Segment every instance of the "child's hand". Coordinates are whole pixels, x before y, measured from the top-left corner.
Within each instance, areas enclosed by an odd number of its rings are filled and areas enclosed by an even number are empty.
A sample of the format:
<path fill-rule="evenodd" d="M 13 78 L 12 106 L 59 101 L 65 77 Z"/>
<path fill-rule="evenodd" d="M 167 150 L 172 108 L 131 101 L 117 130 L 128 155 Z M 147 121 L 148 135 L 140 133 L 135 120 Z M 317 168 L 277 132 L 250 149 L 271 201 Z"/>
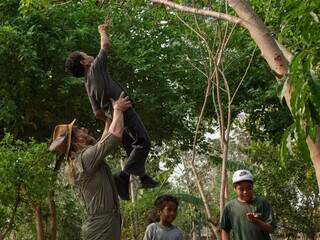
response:
<path fill-rule="evenodd" d="M 246 214 L 248 221 L 249 221 L 253 223 L 257 223 L 255 222 L 259 221 L 260 215 L 256 213 L 248 213 Z"/>
<path fill-rule="evenodd" d="M 111 24 L 111 21 L 109 17 L 105 17 L 105 19 L 104 23 L 99 25 L 98 27 L 98 31 L 99 33 L 103 33 L 105 32 L 107 27 Z"/>
<path fill-rule="evenodd" d="M 112 104 L 114 110 L 119 110 L 123 112 L 127 110 L 128 108 L 132 107 L 132 105 L 131 101 L 130 101 L 128 96 L 124 97 L 126 93 L 122 92 L 118 100 L 116 101 L 115 102 L 112 98 L 111 100 Z"/>

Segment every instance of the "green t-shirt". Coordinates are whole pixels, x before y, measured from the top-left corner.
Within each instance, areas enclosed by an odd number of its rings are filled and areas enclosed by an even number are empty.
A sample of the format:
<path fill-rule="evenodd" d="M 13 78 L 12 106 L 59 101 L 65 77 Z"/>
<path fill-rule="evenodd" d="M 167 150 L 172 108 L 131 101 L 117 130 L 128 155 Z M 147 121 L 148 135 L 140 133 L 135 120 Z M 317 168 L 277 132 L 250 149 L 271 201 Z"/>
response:
<path fill-rule="evenodd" d="M 241 202 L 236 199 L 232 200 L 226 204 L 225 209 L 224 207 L 222 218 L 220 224 L 220 228 L 229 233 L 232 229 L 234 240 L 269 240 L 271 239 L 268 233 L 261 231 L 259 227 L 255 224 L 248 221 L 246 215 L 247 213 L 252 212 L 260 214 L 260 219 L 265 223 L 270 224 L 274 229 L 276 226 L 274 216 L 270 205 L 265 199 L 258 197 L 253 197 L 252 201 L 248 203 Z"/>

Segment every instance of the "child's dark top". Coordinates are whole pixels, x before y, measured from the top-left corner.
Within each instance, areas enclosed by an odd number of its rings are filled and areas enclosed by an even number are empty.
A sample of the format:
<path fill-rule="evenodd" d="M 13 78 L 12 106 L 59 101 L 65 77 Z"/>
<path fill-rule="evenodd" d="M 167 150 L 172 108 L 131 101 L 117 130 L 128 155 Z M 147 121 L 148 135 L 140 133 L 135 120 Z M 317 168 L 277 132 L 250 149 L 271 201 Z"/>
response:
<path fill-rule="evenodd" d="M 107 51 L 102 49 L 101 49 L 98 55 L 93 62 L 90 67 L 85 77 L 85 85 L 90 102 L 94 113 L 98 110 L 101 109 L 111 112 L 111 106 L 110 98 L 117 100 L 121 94 L 124 90 L 119 84 L 112 80 L 110 75 L 107 69 Z"/>

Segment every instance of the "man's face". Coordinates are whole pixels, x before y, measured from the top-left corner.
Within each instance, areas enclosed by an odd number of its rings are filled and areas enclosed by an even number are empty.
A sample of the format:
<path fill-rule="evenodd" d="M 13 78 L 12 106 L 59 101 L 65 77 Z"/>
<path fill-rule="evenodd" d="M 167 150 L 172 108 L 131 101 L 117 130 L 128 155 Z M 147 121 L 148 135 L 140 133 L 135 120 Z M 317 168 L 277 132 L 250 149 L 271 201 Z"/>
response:
<path fill-rule="evenodd" d="M 243 182 L 236 183 L 234 189 L 239 200 L 244 202 L 248 202 L 252 199 L 253 193 L 253 183 L 249 181 L 241 181 Z"/>
<path fill-rule="evenodd" d="M 89 131 L 88 129 L 83 127 L 80 127 L 76 130 L 78 130 L 78 134 L 80 134 L 77 136 L 82 136 L 82 139 L 84 139 L 86 145 L 92 145 L 96 143 L 96 142 L 95 138 L 90 135 L 89 136 Z"/>
<path fill-rule="evenodd" d="M 85 58 L 80 62 L 84 65 L 92 65 L 90 64 L 94 61 L 94 57 L 92 56 L 90 56 L 83 52 L 80 52 L 83 58 Z"/>

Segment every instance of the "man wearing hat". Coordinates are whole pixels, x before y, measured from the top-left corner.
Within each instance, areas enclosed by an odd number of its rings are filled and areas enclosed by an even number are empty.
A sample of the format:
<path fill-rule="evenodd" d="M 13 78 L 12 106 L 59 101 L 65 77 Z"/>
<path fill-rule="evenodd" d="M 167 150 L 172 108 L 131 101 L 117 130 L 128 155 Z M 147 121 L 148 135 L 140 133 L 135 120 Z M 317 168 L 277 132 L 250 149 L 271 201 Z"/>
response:
<path fill-rule="evenodd" d="M 270 204 L 265 199 L 258 197 L 253 194 L 253 178 L 251 173 L 247 170 L 239 170 L 234 173 L 232 180 L 237 197 L 227 203 L 223 211 L 220 223 L 221 235 L 222 240 L 230 240 L 230 232 L 232 229 L 234 240 L 271 240 L 269 233 L 273 232 L 276 226 L 272 210 Z"/>
<path fill-rule="evenodd" d="M 122 94 L 116 102 L 112 100 L 113 110 L 113 119 L 109 127 L 107 122 L 100 141 L 96 141 L 93 137 L 88 134 L 88 130 L 84 128 L 80 128 L 74 125 L 75 120 L 69 124 L 57 125 L 54 130 L 52 142 L 49 147 L 50 150 L 65 158 L 67 162 L 67 168 L 68 180 L 75 188 L 80 199 L 85 204 L 86 216 L 82 228 L 83 239 L 88 240 L 100 240 L 105 239 L 116 240 L 120 240 L 120 218 L 118 194 L 112 174 L 108 165 L 105 161 L 105 157 L 120 143 L 124 125 L 123 112 L 127 110 L 131 106 L 131 102 Z"/>

